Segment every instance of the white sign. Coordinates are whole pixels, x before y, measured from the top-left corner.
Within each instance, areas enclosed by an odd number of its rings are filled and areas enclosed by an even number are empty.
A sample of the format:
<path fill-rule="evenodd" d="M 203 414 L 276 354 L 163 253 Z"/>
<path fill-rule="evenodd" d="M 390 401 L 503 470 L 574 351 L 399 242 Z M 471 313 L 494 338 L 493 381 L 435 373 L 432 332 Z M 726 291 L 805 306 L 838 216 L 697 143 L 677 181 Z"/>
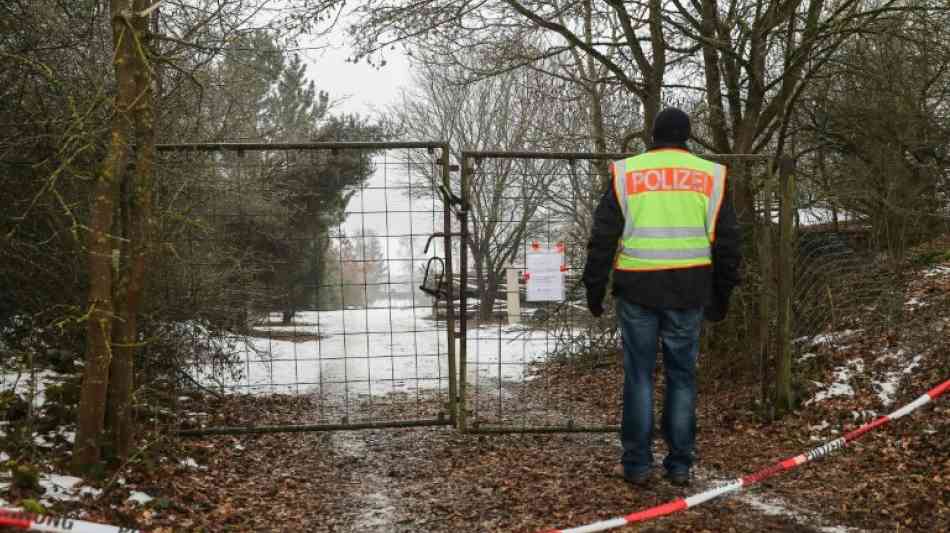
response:
<path fill-rule="evenodd" d="M 527 301 L 563 301 L 565 297 L 565 278 L 563 269 L 564 259 L 563 246 L 559 246 L 554 250 L 543 250 L 538 247 L 532 247 L 533 249 L 526 252 L 526 271 Z"/>

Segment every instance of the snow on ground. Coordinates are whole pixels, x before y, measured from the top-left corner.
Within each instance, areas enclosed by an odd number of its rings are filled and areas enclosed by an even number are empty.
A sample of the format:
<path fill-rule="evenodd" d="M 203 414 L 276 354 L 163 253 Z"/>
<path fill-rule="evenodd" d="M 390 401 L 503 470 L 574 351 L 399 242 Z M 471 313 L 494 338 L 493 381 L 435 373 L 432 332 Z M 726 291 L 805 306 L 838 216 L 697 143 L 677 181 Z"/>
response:
<path fill-rule="evenodd" d="M 806 400 L 805 405 L 809 405 L 833 397 L 849 396 L 854 396 L 855 392 L 850 383 L 852 376 L 864 373 L 864 361 L 859 358 L 855 358 L 848 361 L 843 365 L 838 367 L 834 370 L 834 381 L 826 386 L 819 382 L 813 382 L 821 388 L 812 399 Z"/>
<path fill-rule="evenodd" d="M 188 457 L 178 462 L 180 465 L 189 468 L 203 470 L 207 470 L 207 467 L 202 466 L 197 463 L 193 458 Z"/>
<path fill-rule="evenodd" d="M 49 506 L 54 502 L 59 501 L 78 501 L 85 496 L 98 497 L 102 491 L 94 488 L 82 485 L 83 480 L 76 477 L 54 474 L 41 474 L 39 481 L 39 485 L 45 490 L 41 499 L 39 500 L 42 505 Z M 9 482 L 0 482 L 0 493 L 5 492 L 9 486 Z M 0 505 L 8 505 L 4 500 L 0 499 Z"/>
<path fill-rule="evenodd" d="M 873 380 L 872 385 L 876 391 L 881 402 L 886 407 L 893 404 L 900 381 L 904 375 L 910 374 L 920 363 L 922 359 L 923 355 L 916 355 L 908 361 L 907 353 L 901 349 L 896 352 L 884 355 L 878 358 L 878 362 L 887 361 L 893 359 L 899 369 L 886 372 L 882 380 Z"/>
<path fill-rule="evenodd" d="M 36 372 L 35 381 L 29 372 L 10 372 L 0 373 L 0 391 L 14 389 L 16 394 L 28 400 L 32 398 L 32 405 L 35 407 L 41 407 L 46 403 L 45 390 L 48 385 L 57 383 L 65 377 L 64 375 L 46 370 Z"/>
<path fill-rule="evenodd" d="M 155 499 L 147 494 L 143 492 L 137 491 L 132 491 L 127 499 L 127 501 L 141 505 L 145 505 Z"/>
<path fill-rule="evenodd" d="M 349 395 L 384 395 L 392 392 L 425 389 L 446 388 L 448 383 L 447 338 L 445 323 L 431 319 L 431 307 L 413 307 L 410 302 L 395 302 L 393 307 L 298 313 L 292 325 L 268 325 L 257 329 L 273 333 L 275 338 L 255 337 L 233 337 L 227 340 L 234 348 L 240 362 L 239 375 L 223 377 L 212 375 L 210 366 L 192 368 L 192 375 L 202 383 L 230 391 L 261 394 L 274 393 L 320 393 L 333 394 L 345 391 Z M 513 381 L 524 379 L 527 365 L 555 348 L 556 342 L 543 331 L 527 331 L 523 328 L 494 325 L 468 329 L 468 372 L 474 378 Z M 280 340 L 280 335 L 296 336 L 303 341 Z M 270 324 L 280 323 L 280 314 L 271 314 Z"/>
<path fill-rule="evenodd" d="M 812 433 L 809 440 L 816 441 L 821 441 L 825 439 L 823 433 L 830 428 L 830 424 L 826 421 L 822 421 L 820 424 L 809 426 L 809 429 Z"/>
<path fill-rule="evenodd" d="M 849 533 L 862 531 L 861 529 L 835 525 L 820 525 L 821 519 L 814 513 L 795 508 L 787 502 L 780 498 L 751 492 L 741 492 L 737 497 L 761 513 L 771 516 L 781 516 L 789 518 L 801 525 L 816 529 L 823 533 Z"/>
<path fill-rule="evenodd" d="M 827 333 L 818 335 L 812 338 L 806 337 L 802 337 L 794 340 L 797 343 L 808 342 L 808 346 L 818 346 L 824 344 L 834 345 L 845 339 L 853 336 L 864 331 L 860 329 L 855 330 L 849 329 L 840 331 Z"/>
<path fill-rule="evenodd" d="M 745 503 L 760 513 L 770 516 L 781 516 L 787 518 L 808 530 L 815 530 L 825 533 L 855 533 L 862 530 L 830 523 L 819 510 L 805 509 L 794 505 L 780 497 L 771 495 L 766 495 L 753 488 L 734 492 L 729 496 Z M 695 470 L 697 479 L 702 482 L 703 489 L 722 486 L 728 483 L 734 482 L 734 479 L 728 479 L 713 471 L 700 467 Z"/>
<path fill-rule="evenodd" d="M 939 276 L 943 275 L 950 274 L 950 266 L 944 265 L 938 265 L 924 271 L 923 274 L 926 277 L 930 277 Z"/>

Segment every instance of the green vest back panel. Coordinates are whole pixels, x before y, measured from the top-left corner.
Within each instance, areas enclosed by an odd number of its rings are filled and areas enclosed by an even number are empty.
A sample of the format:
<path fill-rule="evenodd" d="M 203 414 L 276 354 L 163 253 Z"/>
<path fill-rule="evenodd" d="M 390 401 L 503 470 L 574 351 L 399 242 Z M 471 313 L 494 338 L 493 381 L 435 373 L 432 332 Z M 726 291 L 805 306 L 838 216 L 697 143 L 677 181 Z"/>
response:
<path fill-rule="evenodd" d="M 615 269 L 636 271 L 663 270 L 711 265 L 711 245 L 715 238 L 715 224 L 725 191 L 726 167 L 677 149 L 662 149 L 614 162 L 612 167 L 614 191 L 625 219 L 621 250 L 617 257 Z"/>

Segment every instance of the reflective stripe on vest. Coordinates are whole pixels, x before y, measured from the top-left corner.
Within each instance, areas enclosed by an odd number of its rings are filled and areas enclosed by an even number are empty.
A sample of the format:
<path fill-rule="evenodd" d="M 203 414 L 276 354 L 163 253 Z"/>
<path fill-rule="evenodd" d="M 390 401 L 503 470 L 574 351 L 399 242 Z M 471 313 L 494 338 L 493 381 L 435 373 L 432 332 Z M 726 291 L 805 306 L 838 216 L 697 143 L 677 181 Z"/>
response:
<path fill-rule="evenodd" d="M 616 268 L 622 270 L 662 270 L 707 265 L 711 264 L 711 244 L 715 238 L 715 226 L 725 189 L 726 168 L 681 150 L 667 149 L 653 151 L 627 159 L 613 162 L 612 166 L 614 190 L 625 219 L 621 250 L 617 257 Z"/>

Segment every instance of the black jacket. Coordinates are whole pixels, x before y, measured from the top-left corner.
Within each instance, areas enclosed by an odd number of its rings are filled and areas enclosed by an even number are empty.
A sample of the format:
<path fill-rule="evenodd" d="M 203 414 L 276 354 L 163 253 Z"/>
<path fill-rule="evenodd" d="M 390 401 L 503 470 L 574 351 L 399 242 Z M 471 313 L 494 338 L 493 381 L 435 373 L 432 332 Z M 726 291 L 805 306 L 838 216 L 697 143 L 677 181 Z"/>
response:
<path fill-rule="evenodd" d="M 649 307 L 680 309 L 700 307 L 707 307 L 707 318 L 720 321 L 724 316 L 732 290 L 739 282 L 739 267 L 741 259 L 740 234 L 730 190 L 727 189 L 718 215 L 715 240 L 712 247 L 712 266 L 654 271 L 627 271 L 615 270 L 613 274 L 613 294 L 627 301 Z M 588 246 L 588 256 L 583 275 L 583 281 L 587 289 L 589 303 L 600 304 L 604 297 L 624 226 L 624 218 L 613 189 L 609 186 L 595 211 L 591 236 Z"/>

